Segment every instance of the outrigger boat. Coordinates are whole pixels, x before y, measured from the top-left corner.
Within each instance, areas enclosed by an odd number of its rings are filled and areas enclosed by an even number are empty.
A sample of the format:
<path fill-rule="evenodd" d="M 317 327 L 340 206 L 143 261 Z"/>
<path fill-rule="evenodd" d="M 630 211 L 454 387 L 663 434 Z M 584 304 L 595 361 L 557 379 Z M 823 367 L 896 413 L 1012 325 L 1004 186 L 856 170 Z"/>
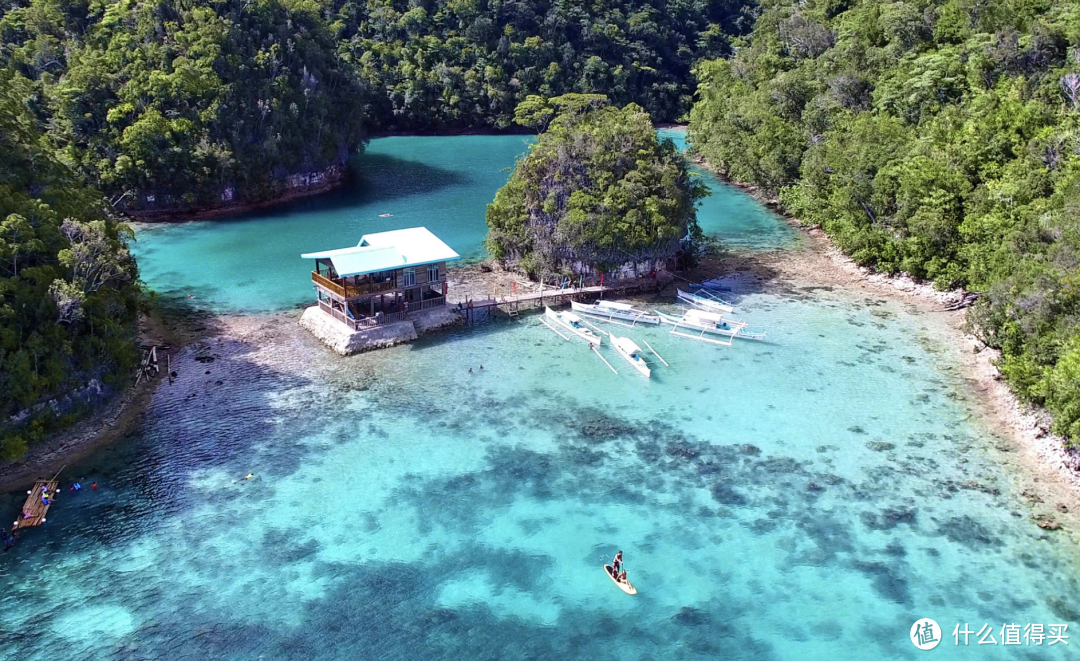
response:
<path fill-rule="evenodd" d="M 624 358 L 636 369 L 646 377 L 651 377 L 651 371 L 647 364 L 641 356 L 641 348 L 636 345 L 630 338 L 611 335 L 611 341 L 612 345 L 620 355 Z"/>
<path fill-rule="evenodd" d="M 594 304 L 588 304 L 571 301 L 572 311 L 609 321 L 617 320 L 630 322 L 631 326 L 639 323 L 660 324 L 660 319 L 657 315 L 633 308 L 631 305 L 606 301 L 599 301 Z"/>
<path fill-rule="evenodd" d="M 657 312 L 663 321 L 673 325 L 672 334 L 698 339 L 727 346 L 731 346 L 733 338 L 752 340 L 765 340 L 765 333 L 751 333 L 746 330 L 747 324 L 743 322 L 729 321 L 720 314 L 698 310 L 688 310 L 681 318 L 661 312 Z M 705 337 L 706 333 L 724 336 L 728 338 L 726 342 Z M 698 335 L 678 332 L 681 328 L 700 331 Z"/>
<path fill-rule="evenodd" d="M 562 328 L 588 341 L 597 347 L 601 344 L 601 336 L 586 327 L 581 318 L 571 312 L 555 312 L 550 307 L 545 307 L 545 318 L 557 326 Z"/>
<path fill-rule="evenodd" d="M 706 289 L 700 289 L 695 292 L 686 292 L 677 288 L 677 296 L 680 301 L 690 304 L 696 307 L 707 311 L 714 312 L 729 313 L 734 311 L 734 307 Z"/>

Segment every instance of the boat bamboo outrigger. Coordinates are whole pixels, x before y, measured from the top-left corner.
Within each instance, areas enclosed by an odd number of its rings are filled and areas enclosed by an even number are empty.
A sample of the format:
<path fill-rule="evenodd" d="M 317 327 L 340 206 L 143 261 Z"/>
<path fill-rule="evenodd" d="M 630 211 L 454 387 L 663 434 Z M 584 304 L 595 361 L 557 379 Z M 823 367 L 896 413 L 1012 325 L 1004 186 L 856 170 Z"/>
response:
<path fill-rule="evenodd" d="M 641 355 L 642 350 L 630 338 L 611 335 L 611 342 L 616 351 L 644 376 L 651 377 L 651 371 Z"/>
<path fill-rule="evenodd" d="M 700 289 L 695 292 L 686 292 L 677 288 L 677 298 L 681 301 L 692 305 L 703 310 L 714 312 L 729 313 L 734 311 L 734 307 L 706 289 Z"/>
<path fill-rule="evenodd" d="M 593 304 L 581 303 L 572 300 L 571 305 L 574 312 L 615 323 L 623 321 L 631 323 L 627 324 L 621 324 L 632 327 L 639 323 L 660 324 L 660 319 L 657 315 L 633 308 L 631 305 L 607 301 L 599 301 Z"/>
<path fill-rule="evenodd" d="M 571 312 L 555 312 L 550 307 L 545 307 L 545 318 L 551 322 L 557 327 L 564 329 L 577 336 L 588 341 L 597 347 L 601 344 L 601 336 L 586 327 L 581 318 Z"/>
<path fill-rule="evenodd" d="M 672 334 L 729 346 L 735 337 L 751 340 L 762 340 L 766 337 L 764 333 L 751 333 L 746 330 L 747 323 L 727 320 L 720 314 L 698 310 L 689 310 L 681 317 L 658 312 L 663 321 L 673 325 Z M 718 340 L 705 337 L 705 333 L 727 337 L 727 341 Z M 698 335 L 679 332 L 680 328 L 689 330 L 700 331 Z"/>
<path fill-rule="evenodd" d="M 58 478 L 60 471 L 50 479 L 40 479 L 36 481 L 33 488 L 27 492 L 28 496 L 16 521 L 12 525 L 12 531 L 37 526 L 45 522 L 48 510 L 53 502 L 58 489 Z"/>

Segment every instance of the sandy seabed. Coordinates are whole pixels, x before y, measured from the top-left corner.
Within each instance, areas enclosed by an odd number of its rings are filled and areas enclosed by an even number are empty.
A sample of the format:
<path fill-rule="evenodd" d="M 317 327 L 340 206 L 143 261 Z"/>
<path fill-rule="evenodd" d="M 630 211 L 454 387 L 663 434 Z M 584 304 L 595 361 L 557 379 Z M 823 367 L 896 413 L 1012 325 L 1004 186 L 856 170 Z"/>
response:
<path fill-rule="evenodd" d="M 1062 439 L 1050 434 L 1047 412 L 1022 404 L 1002 380 L 995 364 L 1000 353 L 983 345 L 965 330 L 965 312 L 943 310 L 963 297 L 964 291 L 942 292 L 904 276 L 888 276 L 860 267 L 841 253 L 819 229 L 804 231 L 802 247 L 766 252 L 732 252 L 706 261 L 700 268 L 676 281 L 699 280 L 720 274 L 750 277 L 763 290 L 779 293 L 799 287 L 831 287 L 899 301 L 945 337 L 956 338 L 941 350 L 953 353 L 945 369 L 961 380 L 976 404 L 982 428 L 997 439 L 998 460 L 1019 466 L 1016 475 L 1035 522 L 1061 523 L 1068 532 L 1080 531 L 1080 455 L 1066 448 Z M 306 373 L 348 388 L 358 388 L 402 355 L 389 351 L 344 358 L 334 355 L 298 326 L 299 310 L 260 315 L 224 315 L 200 318 L 187 329 L 182 319 L 166 334 L 173 343 L 174 369 L 199 369 L 191 355 L 228 346 L 243 346 L 248 359 L 281 369 Z M 49 473 L 137 430 L 153 392 L 170 387 L 165 374 L 154 384 L 121 394 L 116 404 L 35 449 L 21 461 L 0 468 L 0 490 L 22 489 L 36 475 Z M 493 291 L 509 293 L 518 276 L 477 264 L 450 271 L 451 285 L 458 297 L 485 298 Z M 151 335 L 161 335 L 160 321 L 148 329 Z M 657 295 L 667 301 L 675 286 Z"/>
<path fill-rule="evenodd" d="M 960 378 L 981 413 L 977 421 L 984 431 L 997 437 L 998 459 L 1004 463 L 1018 464 L 1017 478 L 1023 483 L 1021 493 L 1032 508 L 1032 518 L 1052 526 L 1056 522 L 1071 531 L 1080 529 L 1080 452 L 1066 448 L 1065 439 L 1049 433 L 1050 417 L 1046 410 L 1022 403 L 1003 380 L 996 364 L 1001 352 L 988 347 L 968 332 L 965 322 L 966 310 L 945 310 L 963 298 L 963 290 L 939 291 L 929 284 L 917 282 L 905 274 L 891 277 L 860 266 L 837 249 L 820 229 L 810 229 L 803 232 L 803 248 L 759 253 L 731 253 L 707 262 L 695 275 L 703 279 L 710 273 L 747 272 L 762 281 L 767 289 L 781 292 L 786 286 L 807 285 L 842 288 L 901 302 L 912 313 L 924 319 L 944 336 L 955 339 L 942 349 L 951 353 L 949 364 L 957 366 L 955 377 Z"/>

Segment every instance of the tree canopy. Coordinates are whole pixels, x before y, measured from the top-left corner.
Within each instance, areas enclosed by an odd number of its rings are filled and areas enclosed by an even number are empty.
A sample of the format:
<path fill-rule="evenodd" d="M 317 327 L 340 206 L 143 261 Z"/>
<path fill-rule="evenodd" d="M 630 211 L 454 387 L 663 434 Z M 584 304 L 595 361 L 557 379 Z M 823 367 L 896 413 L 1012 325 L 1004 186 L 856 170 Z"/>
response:
<path fill-rule="evenodd" d="M 494 257 L 534 275 L 610 270 L 627 263 L 652 264 L 673 260 L 682 240 L 696 229 L 696 201 L 706 194 L 705 186 L 687 171 L 685 160 L 669 140 L 659 141 L 648 113 L 634 103 L 622 108 L 604 105 L 603 97 L 570 95 L 547 100 L 533 98 L 517 115 L 529 123 L 541 117 L 547 128 L 519 161 L 507 184 L 499 190 L 487 210 L 488 248 Z"/>
<path fill-rule="evenodd" d="M 263 199 L 275 193 L 274 184 L 290 173 L 315 171 L 344 162 L 363 140 L 366 96 L 351 68 L 338 55 L 336 38 L 323 17 L 319 3 L 266 0 L 198 2 L 32 0 L 28 2 L 9 1 L 0 21 L 0 61 L 34 82 L 29 100 L 41 126 L 65 161 L 80 171 L 126 211 L 203 208 L 234 199 Z"/>
<path fill-rule="evenodd" d="M 69 394 L 95 380 L 107 387 L 133 366 L 137 358 L 133 326 L 140 299 L 135 266 L 125 247 L 131 233 L 111 218 L 100 194 L 82 183 L 78 175 L 56 159 L 37 133 L 35 120 L 26 109 L 24 101 L 32 86 L 11 72 L 0 70 L 0 457 L 12 459 L 24 453 L 28 442 L 44 434 L 50 420 L 71 410 L 72 406 L 36 410 L 45 400 Z"/>
<path fill-rule="evenodd" d="M 752 26 L 753 4 L 738 0 L 603 0 L 588 2 L 546 0 L 348 0 L 336 11 L 345 53 L 367 85 L 377 93 L 373 103 L 378 124 L 385 127 L 412 130 L 466 127 L 511 128 L 516 106 L 529 95 L 552 97 L 570 93 L 606 95 L 616 106 L 634 102 L 650 113 L 655 121 L 673 121 L 689 112 L 693 90 L 692 66 L 698 59 L 729 54 L 729 35 L 744 33 Z"/>
<path fill-rule="evenodd" d="M 806 223 L 818 224 L 856 261 L 888 272 L 903 271 L 946 287 L 964 286 L 984 294 L 968 318 L 987 343 L 1004 351 L 1001 370 L 1022 397 L 1046 405 L 1055 415 L 1055 430 L 1080 443 L 1080 214 L 1080 11 L 1074 2 L 936 0 L 819 2 L 777 1 L 761 14 L 749 39 L 737 40 L 735 57 L 704 62 L 697 67 L 699 100 L 691 113 L 690 142 L 697 153 L 735 179 L 750 182 L 779 197 L 786 209 Z"/>
<path fill-rule="evenodd" d="M 748 29 L 752 15 L 741 0 L 604 0 L 589 3 L 537 0 L 0 0 L 0 66 L 12 68 L 32 83 L 28 99 L 39 126 L 67 163 L 79 171 L 121 210 L 131 213 L 196 210 L 237 201 L 260 201 L 278 194 L 289 175 L 319 171 L 345 162 L 363 143 L 368 131 L 513 129 L 514 107 L 530 95 L 549 97 L 571 92 L 605 94 L 620 104 L 636 101 L 658 121 L 671 121 L 689 111 L 692 91 L 691 67 L 698 58 L 728 54 L 729 36 Z"/>

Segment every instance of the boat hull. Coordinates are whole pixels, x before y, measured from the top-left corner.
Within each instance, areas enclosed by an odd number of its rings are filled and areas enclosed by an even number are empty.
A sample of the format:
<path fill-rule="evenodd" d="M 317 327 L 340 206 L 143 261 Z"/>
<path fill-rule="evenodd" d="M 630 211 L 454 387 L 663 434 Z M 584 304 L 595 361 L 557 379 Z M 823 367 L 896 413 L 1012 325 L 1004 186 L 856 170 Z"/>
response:
<path fill-rule="evenodd" d="M 687 303 L 705 311 L 730 313 L 734 311 L 734 307 L 722 302 L 704 297 L 698 296 L 693 293 L 686 292 L 677 288 L 677 298 L 681 301 Z"/>
<path fill-rule="evenodd" d="M 677 317 L 660 312 L 656 312 L 661 318 L 666 323 L 689 329 L 727 337 L 732 337 L 746 340 L 763 341 L 766 337 L 766 333 L 755 333 L 747 332 L 745 326 L 739 326 L 725 329 L 714 326 L 706 325 L 690 322 L 681 317 Z"/>
<path fill-rule="evenodd" d="M 588 315 L 595 318 L 611 321 L 616 320 L 632 323 L 645 323 L 658 325 L 661 322 L 658 316 L 638 311 L 626 311 L 594 305 L 572 302 L 571 305 L 574 312 Z"/>
<path fill-rule="evenodd" d="M 619 340 L 626 338 L 613 338 L 611 343 L 618 353 L 638 371 L 646 377 L 651 379 L 651 370 L 645 362 L 640 356 L 640 348 L 637 349 L 638 356 L 635 358 L 633 354 L 623 347 Z"/>
<path fill-rule="evenodd" d="M 553 323 L 576 336 L 598 346 L 603 342 L 601 336 L 586 328 L 580 328 L 567 321 L 562 314 L 557 313 L 549 308 L 545 308 L 545 317 Z"/>
<path fill-rule="evenodd" d="M 623 582 L 618 581 L 613 574 L 613 570 L 610 565 L 604 565 L 605 572 L 608 576 L 615 584 L 620 589 L 625 593 L 629 595 L 637 595 L 637 590 L 629 581 Z"/>

